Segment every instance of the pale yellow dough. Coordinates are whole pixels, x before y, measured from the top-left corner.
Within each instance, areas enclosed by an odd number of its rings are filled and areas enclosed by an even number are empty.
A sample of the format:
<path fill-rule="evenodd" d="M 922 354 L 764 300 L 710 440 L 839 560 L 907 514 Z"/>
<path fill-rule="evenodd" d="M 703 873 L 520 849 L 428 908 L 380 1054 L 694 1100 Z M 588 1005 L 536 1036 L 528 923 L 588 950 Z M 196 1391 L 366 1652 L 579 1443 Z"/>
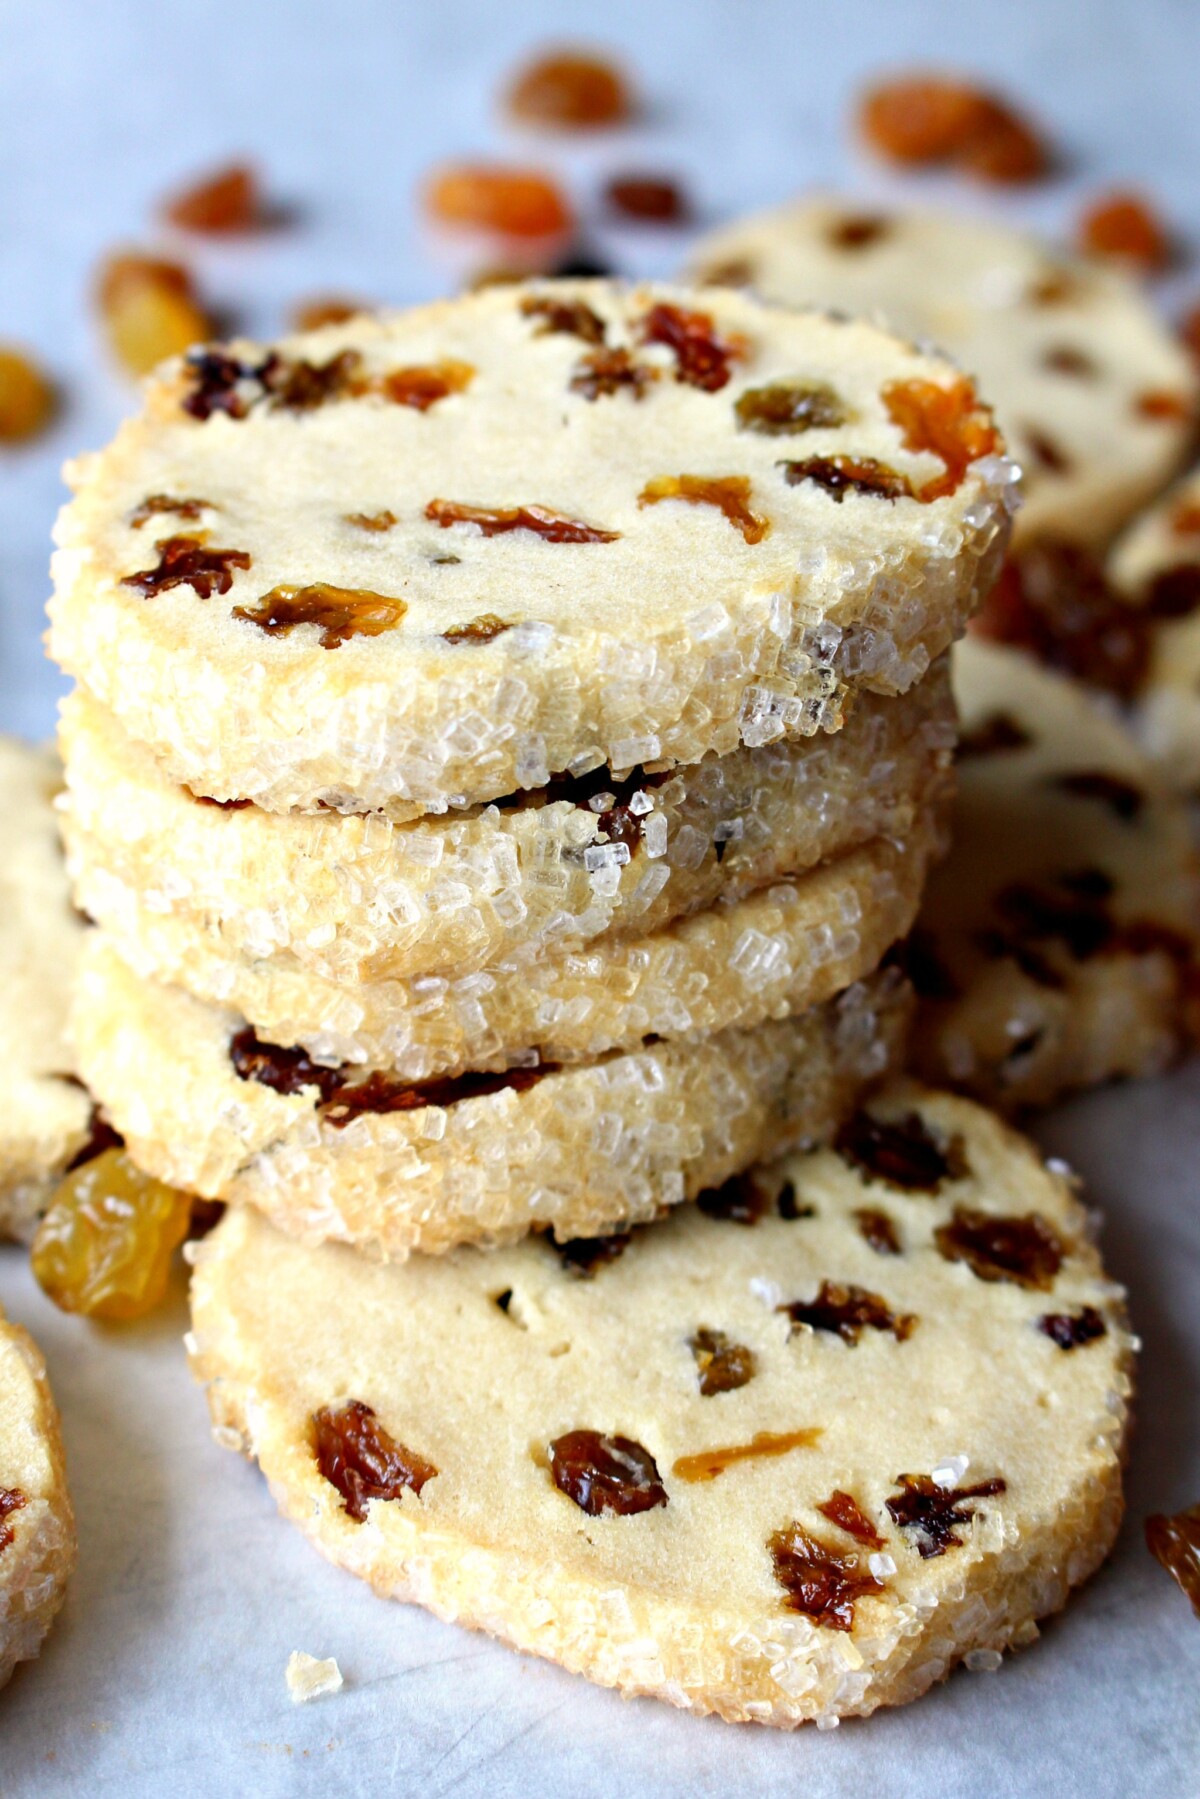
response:
<path fill-rule="evenodd" d="M 0 1494 L 16 1494 L 24 1502 L 0 1515 L 0 1543 L 8 1531 L 12 1538 L 0 1551 L 0 1687 L 8 1681 L 17 1663 L 35 1657 L 60 1605 L 76 1558 L 75 1526 L 66 1481 L 58 1414 L 49 1387 L 44 1360 L 29 1335 L 0 1311 Z"/>

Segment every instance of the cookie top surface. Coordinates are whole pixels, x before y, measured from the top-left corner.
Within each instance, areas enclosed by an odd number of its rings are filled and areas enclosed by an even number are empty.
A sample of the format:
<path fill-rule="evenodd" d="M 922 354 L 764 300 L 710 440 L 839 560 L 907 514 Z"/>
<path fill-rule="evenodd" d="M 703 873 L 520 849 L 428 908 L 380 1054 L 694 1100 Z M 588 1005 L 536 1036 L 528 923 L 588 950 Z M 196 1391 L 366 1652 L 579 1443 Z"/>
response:
<path fill-rule="evenodd" d="M 58 1417 L 47 1381 L 44 1361 L 31 1338 L 0 1311 L 0 1686 L 8 1679 L 16 1662 L 34 1655 L 60 1601 L 75 1554 L 75 1532 L 66 1486 Z"/>
<path fill-rule="evenodd" d="M 884 319 L 895 328 L 939 345 L 977 379 L 981 393 L 991 402 L 1023 474 L 1024 503 L 1015 524 L 1018 544 L 1044 535 L 1100 542 L 1166 481 L 1185 453 L 1193 426 L 1197 382 L 1188 358 L 1131 281 L 1110 269 L 1070 257 L 1006 226 L 958 216 L 869 210 L 851 200 L 821 197 L 798 202 L 720 230 L 702 244 L 692 262 L 699 277 L 749 283 L 776 300 L 831 306 Z"/>
<path fill-rule="evenodd" d="M 994 1118 L 964 1101 L 903 1086 L 876 1097 L 832 1149 L 791 1159 L 598 1253 L 583 1275 L 545 1241 L 382 1268 L 337 1248 L 302 1249 L 237 1207 L 198 1250 L 192 1292 L 197 1372 L 213 1383 L 214 1413 L 239 1424 L 284 1503 L 334 1555 L 378 1583 L 552 1654 L 563 1653 L 590 1602 L 597 1664 L 608 1633 L 650 1643 L 667 1664 L 685 1633 L 711 1687 L 731 1650 L 744 1660 L 720 1676 L 783 1722 L 826 1709 L 863 1710 L 905 1695 L 904 1664 L 930 1659 L 924 1633 L 936 1612 L 940 1655 L 952 1660 L 976 1641 L 955 1622 L 964 1593 L 1002 1617 L 1026 1563 L 1095 1565 L 1101 1494 L 1114 1498 L 1130 1350 L 1117 1289 L 1107 1282 L 1070 1188 Z M 367 1406 L 420 1479 L 390 1498 L 340 1492 L 317 1457 L 317 1414 Z M 818 1578 L 806 1587 L 787 1546 L 815 1557 Z M 839 1704 L 834 1688 L 848 1665 L 862 1672 Z M 604 1678 L 585 1650 L 569 1659 Z M 1003 1642 L 1020 1609 L 994 1630 Z"/>
<path fill-rule="evenodd" d="M 870 325 L 767 307 L 745 296 L 600 283 L 510 286 L 389 318 L 357 320 L 268 349 L 250 344 L 168 365 L 147 387 L 143 408 L 104 452 L 73 465 L 76 497 L 59 519 L 52 647 L 180 778 L 214 797 L 251 796 L 273 809 L 331 803 L 348 810 L 408 801 L 437 809 L 537 785 L 570 766 L 690 760 L 738 741 L 839 724 L 847 684 L 905 690 L 958 630 L 1001 546 L 1010 473 L 990 417 L 955 369 Z M 625 372 L 597 386 L 596 365 Z"/>

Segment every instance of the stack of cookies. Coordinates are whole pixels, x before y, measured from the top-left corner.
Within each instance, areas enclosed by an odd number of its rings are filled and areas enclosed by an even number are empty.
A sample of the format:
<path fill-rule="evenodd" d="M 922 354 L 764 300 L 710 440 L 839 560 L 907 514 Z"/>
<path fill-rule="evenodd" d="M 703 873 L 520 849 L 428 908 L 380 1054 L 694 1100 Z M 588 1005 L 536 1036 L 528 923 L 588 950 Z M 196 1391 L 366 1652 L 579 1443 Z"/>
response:
<path fill-rule="evenodd" d="M 587 283 L 513 285 L 392 319 L 357 320 L 281 344 L 200 351 L 165 369 L 108 451 L 77 466 L 55 566 L 52 651 L 79 684 L 63 710 L 67 843 L 78 905 L 91 917 L 73 1023 L 81 1072 L 139 1164 L 162 1179 L 235 1204 L 196 1254 L 192 1352 L 222 1434 L 258 1457 L 282 1502 L 327 1552 L 377 1585 L 619 1686 L 725 1715 L 788 1724 L 914 1696 L 962 1656 L 995 1657 L 1096 1564 L 1116 1530 L 1129 1339 L 1071 1194 L 1028 1148 L 971 1104 L 896 1085 L 860 1104 L 902 1058 L 907 989 L 884 958 L 911 927 L 943 830 L 955 733 L 945 657 L 1003 557 L 1015 475 L 986 407 L 952 366 L 867 324 L 770 308 L 746 296 Z"/>

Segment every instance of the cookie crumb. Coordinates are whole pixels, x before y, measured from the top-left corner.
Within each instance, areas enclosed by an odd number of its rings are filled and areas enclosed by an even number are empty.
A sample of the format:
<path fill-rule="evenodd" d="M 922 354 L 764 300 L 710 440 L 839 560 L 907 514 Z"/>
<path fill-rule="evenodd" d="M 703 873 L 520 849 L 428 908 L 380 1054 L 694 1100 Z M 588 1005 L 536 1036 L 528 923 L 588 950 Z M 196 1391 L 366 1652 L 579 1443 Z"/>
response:
<path fill-rule="evenodd" d="M 338 1691 L 343 1685 L 343 1677 L 335 1658 L 318 1659 L 302 1651 L 293 1651 L 289 1657 L 285 1671 L 285 1678 L 290 1698 L 294 1704 L 301 1704 Z"/>

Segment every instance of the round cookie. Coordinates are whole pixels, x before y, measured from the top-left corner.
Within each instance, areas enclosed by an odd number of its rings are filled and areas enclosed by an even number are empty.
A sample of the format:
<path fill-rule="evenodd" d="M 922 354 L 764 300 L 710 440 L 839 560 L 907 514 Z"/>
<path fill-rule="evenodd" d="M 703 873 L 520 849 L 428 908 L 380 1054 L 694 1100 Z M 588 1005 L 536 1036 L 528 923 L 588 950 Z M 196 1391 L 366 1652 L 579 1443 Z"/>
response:
<path fill-rule="evenodd" d="M 649 1036 L 692 1039 L 728 1028 L 744 1029 L 817 1003 L 867 973 L 915 920 L 928 867 L 944 847 L 944 797 L 951 783 L 942 772 L 936 804 L 918 811 L 903 845 L 882 838 L 734 902 L 719 904 L 640 939 L 602 939 L 579 954 L 548 951 L 455 979 L 432 977 L 358 985 L 339 985 L 283 962 L 224 957 L 179 921 L 150 911 L 128 890 L 105 884 L 104 933 L 131 966 L 151 981 L 176 983 L 201 1000 L 234 1009 L 271 1043 L 303 1046 L 318 1062 L 375 1064 L 411 1081 L 462 1071 L 592 1059 L 618 1048 L 634 1048 Z M 113 1022 L 101 989 L 88 982 L 79 987 L 73 1025 L 85 1076 L 94 1065 L 90 1044 Z M 103 1104 L 116 1099 L 102 1084 L 94 1089 Z"/>
<path fill-rule="evenodd" d="M 642 936 L 724 897 L 737 897 L 881 834 L 902 839 L 955 734 L 947 668 L 940 662 L 910 695 L 894 699 L 864 696 L 839 733 L 739 750 L 664 772 L 614 782 L 606 769 L 470 812 L 394 824 L 381 815 L 274 814 L 252 805 L 230 809 L 200 800 L 162 775 L 149 753 L 129 739 L 111 714 L 80 687 L 63 703 L 60 734 L 69 788 L 63 823 L 79 904 L 100 920 L 134 903 L 183 923 L 221 956 L 278 957 L 340 984 L 428 975 L 465 975 L 519 953 L 574 952 L 603 937 Z"/>
<path fill-rule="evenodd" d="M 110 447 L 68 469 L 75 496 L 58 521 L 51 652 L 153 750 L 170 776 L 209 798 L 251 798 L 268 809 L 386 809 L 396 819 L 492 799 L 607 763 L 616 774 L 840 726 L 851 691 L 906 692 L 961 630 L 1003 557 L 1014 474 L 986 410 L 958 372 L 869 325 L 766 307 L 746 296 L 596 282 L 505 286 L 389 318 L 361 318 L 266 349 L 245 343 L 166 364 Z"/>
<path fill-rule="evenodd" d="M 254 1204 L 289 1234 L 311 1241 L 342 1239 L 374 1254 L 403 1258 L 412 1250 L 437 1253 L 462 1242 L 511 1240 L 539 1227 L 565 1240 L 653 1219 L 662 1210 L 786 1147 L 827 1139 L 867 1085 L 899 1065 L 911 1012 L 911 990 L 891 969 L 795 1017 L 685 1043 L 658 1042 L 591 1063 L 484 1078 L 471 1075 L 415 1089 L 377 1072 L 319 1069 L 259 1043 L 236 1015 L 206 1007 L 181 992 L 140 982 L 110 950 L 100 949 L 83 978 L 103 984 L 105 1028 L 83 1033 L 84 1054 L 136 1161 L 158 1177 L 207 1197 Z"/>
<path fill-rule="evenodd" d="M 968 1101 L 901 1086 L 880 1097 L 827 1149 L 759 1171 L 580 1265 L 535 1237 L 509 1249 L 379 1266 L 343 1247 L 293 1244 L 247 1208 L 234 1208 L 194 1252 L 192 1356 L 221 1441 L 257 1458 L 281 1507 L 329 1557 L 389 1596 L 411 1601 L 627 1693 L 655 1695 L 692 1711 L 783 1726 L 862 1713 L 916 1697 L 963 1659 L 991 1667 L 1102 1562 L 1117 1532 L 1133 1344 L 1076 1198 L 1027 1143 Z"/>
<path fill-rule="evenodd" d="M 87 1140 L 91 1107 L 89 1096 L 75 1077 L 75 1061 L 64 1036 L 82 924 L 71 903 L 53 806 L 63 776 L 55 754 L 0 736 L 0 840 L 5 848 L 0 870 L 0 1065 L 4 1068 L 0 1126 L 0 1237 L 27 1235 L 59 1174 Z"/>
<path fill-rule="evenodd" d="M 1200 1016 L 1200 881 L 1185 809 L 1169 794 L 1129 733 L 1069 680 L 1032 664 L 1018 652 L 972 638 L 957 647 L 953 667 L 963 723 L 951 853 L 930 879 L 916 931 L 902 958 L 922 996 L 912 1060 L 924 1077 L 949 1082 L 1004 1109 L 1047 1104 L 1063 1093 L 1119 1077 L 1158 1073 L 1194 1040 Z"/>
<path fill-rule="evenodd" d="M 18 1662 L 35 1657 L 61 1603 L 77 1552 L 74 1521 L 67 1488 L 58 1414 L 49 1388 L 44 1360 L 29 1335 L 0 1312 L 0 1687 L 6 1683 Z"/>
<path fill-rule="evenodd" d="M 946 214 L 876 211 L 851 200 L 825 197 L 802 200 L 721 229 L 702 242 L 692 261 L 698 278 L 751 284 L 772 298 L 800 305 L 827 305 L 882 318 L 897 329 L 939 345 L 975 378 L 995 409 L 1011 453 L 1022 467 L 1024 501 L 1014 529 L 1018 547 L 1045 536 L 1087 543 L 1102 542 L 1169 479 L 1187 451 L 1194 427 L 1197 385 L 1190 359 L 1131 280 L 1110 268 L 1073 258 L 1005 225 Z"/>

